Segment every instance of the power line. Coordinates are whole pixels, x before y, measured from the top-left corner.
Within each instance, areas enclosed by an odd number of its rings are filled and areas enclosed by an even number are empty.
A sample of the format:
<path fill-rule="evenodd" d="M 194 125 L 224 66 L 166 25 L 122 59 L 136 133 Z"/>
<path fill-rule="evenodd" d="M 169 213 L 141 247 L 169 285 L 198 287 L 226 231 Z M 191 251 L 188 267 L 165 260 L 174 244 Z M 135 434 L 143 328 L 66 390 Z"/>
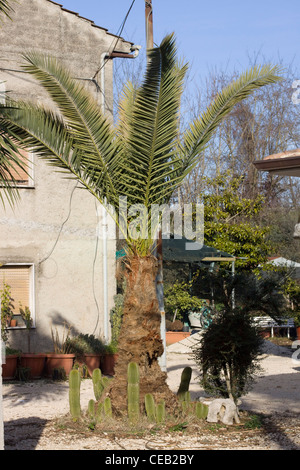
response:
<path fill-rule="evenodd" d="M 109 50 L 113 50 L 115 49 L 120 38 L 124 28 L 129 15 L 135 2 L 135 0 L 133 0 L 118 30 L 116 34 L 117 38 L 113 47 L 112 49 L 113 40 L 109 48 Z M 99 66 L 94 75 L 92 78 L 94 80 L 97 75 L 102 69 L 105 65 L 109 59 L 109 57 L 107 57 L 103 64 Z"/>

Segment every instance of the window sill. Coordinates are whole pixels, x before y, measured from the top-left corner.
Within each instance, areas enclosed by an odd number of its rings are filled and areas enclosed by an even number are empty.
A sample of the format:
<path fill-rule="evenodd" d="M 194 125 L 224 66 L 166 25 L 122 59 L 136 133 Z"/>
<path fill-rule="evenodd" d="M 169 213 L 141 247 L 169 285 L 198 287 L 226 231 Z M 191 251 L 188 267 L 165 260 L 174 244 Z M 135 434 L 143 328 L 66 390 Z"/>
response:
<path fill-rule="evenodd" d="M 30 185 L 21 184 L 17 184 L 13 187 L 20 189 L 35 189 L 35 185 L 30 184 Z"/>
<path fill-rule="evenodd" d="M 26 326 L 16 326 L 12 327 L 7 327 L 6 329 L 11 331 L 12 330 L 25 330 L 27 329 Z M 32 329 L 36 329 L 36 326 L 34 325 L 30 328 Z"/>

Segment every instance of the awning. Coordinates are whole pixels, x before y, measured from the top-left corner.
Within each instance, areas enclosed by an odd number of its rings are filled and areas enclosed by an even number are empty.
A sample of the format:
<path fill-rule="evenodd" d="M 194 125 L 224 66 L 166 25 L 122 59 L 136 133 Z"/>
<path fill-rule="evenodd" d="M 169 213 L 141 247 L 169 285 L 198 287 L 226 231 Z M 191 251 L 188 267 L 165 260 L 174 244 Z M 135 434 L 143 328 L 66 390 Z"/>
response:
<path fill-rule="evenodd" d="M 226 261 L 230 261 L 231 262 L 235 260 L 235 257 L 227 253 L 205 245 L 201 245 L 196 242 L 191 241 L 185 238 L 178 239 L 172 238 L 162 239 L 162 253 L 164 261 L 172 261 L 190 263 Z"/>
<path fill-rule="evenodd" d="M 162 251 L 163 261 L 172 261 L 189 263 L 210 262 L 208 263 L 217 262 L 231 262 L 235 261 L 235 257 L 227 253 L 205 245 L 200 245 L 199 243 L 191 241 L 183 237 L 178 239 L 172 238 L 162 238 Z M 124 248 L 116 252 L 116 259 L 123 258 L 126 254 Z"/>
<path fill-rule="evenodd" d="M 254 161 L 254 165 L 258 170 L 263 171 L 267 171 L 271 173 L 280 175 L 285 176 L 293 176 L 300 177 L 300 149 L 295 149 L 275 154 L 269 155 L 262 160 Z"/>

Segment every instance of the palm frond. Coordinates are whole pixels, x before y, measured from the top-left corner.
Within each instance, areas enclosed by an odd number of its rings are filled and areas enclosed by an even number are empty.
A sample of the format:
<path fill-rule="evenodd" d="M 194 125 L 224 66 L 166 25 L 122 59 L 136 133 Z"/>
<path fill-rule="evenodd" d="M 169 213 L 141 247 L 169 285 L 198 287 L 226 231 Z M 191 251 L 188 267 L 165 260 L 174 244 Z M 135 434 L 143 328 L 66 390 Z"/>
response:
<path fill-rule="evenodd" d="M 86 89 L 72 77 L 70 72 L 57 62 L 54 58 L 33 52 L 24 55 L 26 62 L 23 68 L 37 79 L 53 100 L 62 116 L 69 133 L 73 139 L 73 143 L 78 159 L 78 163 L 86 172 L 89 178 L 89 184 L 95 188 L 101 186 L 105 187 L 106 197 L 115 200 L 116 196 L 115 181 L 118 170 L 117 157 L 117 150 L 115 140 L 115 133 L 111 126 L 110 122 L 102 113 L 97 103 Z"/>
<path fill-rule="evenodd" d="M 121 124 L 126 131 L 126 138 L 122 165 L 126 180 L 124 184 L 124 189 L 131 186 L 137 201 L 142 201 L 147 208 L 154 203 L 163 202 L 163 195 L 157 200 L 155 188 L 159 180 L 165 187 L 165 194 L 171 194 L 174 189 L 174 181 L 168 178 L 168 172 L 176 160 L 176 154 L 174 150 L 178 137 L 178 125 L 180 101 L 183 89 L 183 82 L 186 70 L 185 66 L 179 67 L 176 60 L 176 49 L 173 35 L 166 37 L 160 46 L 150 51 L 146 74 L 142 86 L 135 91 L 134 100 L 132 90 L 127 91 L 121 104 Z"/>
<path fill-rule="evenodd" d="M 1 13 L 3 13 L 6 17 L 10 18 L 10 15 L 13 11 L 13 9 L 11 5 L 15 0 L 0 0 L 0 20 L 1 18 Z"/>
<path fill-rule="evenodd" d="M 194 120 L 184 134 L 182 148 L 181 150 L 183 163 L 181 171 L 189 172 L 198 163 L 200 154 L 205 148 L 223 119 L 231 112 L 235 105 L 252 94 L 256 90 L 264 86 L 269 85 L 281 80 L 279 67 L 266 65 L 261 67 L 257 66 L 244 73 L 235 81 L 226 87 L 223 91 L 218 94 L 212 103 L 202 115 Z"/>
<path fill-rule="evenodd" d="M 11 207 L 20 199 L 16 178 L 16 174 L 27 172 L 25 159 L 20 155 L 19 151 L 6 127 L 0 121 L 0 198 L 1 202 L 4 207 L 7 200 Z"/>
<path fill-rule="evenodd" d="M 40 158 L 44 160 L 58 171 L 64 173 L 66 177 L 76 179 L 96 197 L 101 202 L 105 201 L 106 193 L 101 186 L 95 191 L 90 183 L 86 168 L 82 165 L 81 152 L 74 144 L 73 136 L 69 132 L 62 119 L 56 114 L 41 107 L 19 102 L 17 108 L 11 106 L 1 107 L 2 115 L 0 119 L 0 126 L 5 128 L 7 133 L 12 136 L 18 147 L 31 151 Z"/>

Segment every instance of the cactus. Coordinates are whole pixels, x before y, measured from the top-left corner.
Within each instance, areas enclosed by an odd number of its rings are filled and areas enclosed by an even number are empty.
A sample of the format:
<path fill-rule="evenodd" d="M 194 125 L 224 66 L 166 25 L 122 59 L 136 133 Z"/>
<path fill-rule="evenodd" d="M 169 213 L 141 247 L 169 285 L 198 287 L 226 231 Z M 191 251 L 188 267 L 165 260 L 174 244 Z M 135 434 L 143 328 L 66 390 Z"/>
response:
<path fill-rule="evenodd" d="M 197 418 L 202 419 L 206 419 L 208 414 L 209 407 L 201 402 L 197 402 L 195 407 L 195 411 Z"/>
<path fill-rule="evenodd" d="M 105 416 L 111 418 L 112 416 L 112 412 L 111 401 L 109 397 L 106 397 L 103 403 L 103 409 Z"/>
<path fill-rule="evenodd" d="M 81 380 L 79 371 L 75 369 L 74 369 L 70 371 L 69 378 L 69 399 L 70 413 L 73 419 L 73 421 L 77 421 L 77 419 L 79 419 L 81 415 L 80 402 L 80 384 Z"/>
<path fill-rule="evenodd" d="M 184 399 L 184 394 L 189 391 L 189 386 L 191 378 L 192 372 L 192 368 L 190 367 L 185 367 L 182 372 L 180 385 L 178 390 L 177 395 L 179 397 L 179 401 L 180 400 Z"/>
<path fill-rule="evenodd" d="M 136 362 L 132 362 L 128 364 L 128 394 L 127 398 L 128 402 L 128 416 L 131 423 L 137 422 L 139 418 L 139 391 L 140 393 L 139 386 L 139 368 Z"/>
<path fill-rule="evenodd" d="M 92 399 L 90 399 L 88 403 L 88 415 L 90 419 L 94 420 L 95 418 L 95 401 Z"/>
<path fill-rule="evenodd" d="M 190 411 L 191 399 L 190 392 L 186 391 L 188 392 L 182 393 L 181 397 L 181 401 L 182 409 L 184 414 L 188 413 Z"/>
<path fill-rule="evenodd" d="M 145 407 L 147 416 L 150 422 L 154 422 L 156 419 L 156 410 L 154 398 L 152 394 L 149 393 L 145 395 Z"/>
<path fill-rule="evenodd" d="M 165 419 L 165 401 L 163 400 L 161 400 L 161 402 L 157 404 L 156 409 L 156 418 L 157 424 L 161 424 L 164 423 Z"/>
<path fill-rule="evenodd" d="M 96 401 L 99 401 L 102 395 L 104 388 L 101 371 L 99 368 L 93 370 L 92 375 L 93 388 Z"/>
<path fill-rule="evenodd" d="M 103 403 L 98 403 L 95 415 L 95 419 L 98 423 L 102 421 L 103 411 L 104 408 Z"/>

